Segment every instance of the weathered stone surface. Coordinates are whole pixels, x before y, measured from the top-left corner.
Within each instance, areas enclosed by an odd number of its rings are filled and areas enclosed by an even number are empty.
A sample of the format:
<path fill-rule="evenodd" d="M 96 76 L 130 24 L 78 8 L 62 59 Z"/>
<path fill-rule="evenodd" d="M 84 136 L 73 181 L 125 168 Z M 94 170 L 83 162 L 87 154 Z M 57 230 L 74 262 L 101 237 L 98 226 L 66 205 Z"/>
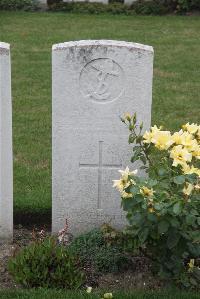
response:
<path fill-rule="evenodd" d="M 13 181 L 12 158 L 12 115 L 11 92 L 11 76 L 10 53 L 10 48 L 9 44 L 3 43 L 0 42 L 0 241 L 5 240 L 11 240 L 13 233 Z"/>
<path fill-rule="evenodd" d="M 140 121 L 144 120 L 144 128 L 149 128 L 151 119 L 152 82 L 153 60 L 153 50 L 150 46 L 118 41 L 109 41 L 105 40 L 93 41 L 87 41 L 67 42 L 53 46 L 53 172 L 53 219 L 52 228 L 55 233 L 64 226 L 66 218 L 68 220 L 70 231 L 76 234 L 88 230 L 105 222 L 109 222 L 116 227 L 121 227 L 125 221 L 120 205 L 120 198 L 118 192 L 112 188 L 112 180 L 119 177 L 118 169 L 124 168 L 130 164 L 130 147 L 127 142 L 128 136 L 127 128 L 121 123 L 120 118 L 124 112 L 136 112 Z M 131 169 L 135 168 L 135 165 L 130 165 Z"/>

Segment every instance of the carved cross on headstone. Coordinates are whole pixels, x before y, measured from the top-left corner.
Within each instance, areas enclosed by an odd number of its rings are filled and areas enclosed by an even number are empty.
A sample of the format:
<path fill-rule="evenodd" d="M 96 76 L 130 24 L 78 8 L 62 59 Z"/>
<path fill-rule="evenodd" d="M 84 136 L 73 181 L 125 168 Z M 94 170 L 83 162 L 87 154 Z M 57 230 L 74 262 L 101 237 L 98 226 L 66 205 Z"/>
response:
<path fill-rule="evenodd" d="M 101 209 L 101 205 L 102 187 L 102 172 L 104 168 L 117 169 L 118 169 L 123 166 L 121 165 L 123 164 L 103 164 L 103 141 L 99 141 L 99 159 L 98 164 L 80 163 L 79 164 L 80 168 L 97 168 L 98 170 L 98 192 L 97 205 L 97 209 Z"/>

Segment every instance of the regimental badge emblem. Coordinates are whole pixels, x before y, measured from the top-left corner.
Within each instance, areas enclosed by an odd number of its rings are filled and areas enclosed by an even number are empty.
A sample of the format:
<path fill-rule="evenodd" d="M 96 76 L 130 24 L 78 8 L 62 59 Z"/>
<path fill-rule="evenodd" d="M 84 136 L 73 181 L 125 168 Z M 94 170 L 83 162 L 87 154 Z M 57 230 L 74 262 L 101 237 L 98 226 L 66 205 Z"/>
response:
<path fill-rule="evenodd" d="M 92 99 L 93 101 L 102 102 L 108 102 L 113 101 L 120 97 L 124 89 L 124 73 L 122 67 L 117 63 L 113 60 L 109 58 L 98 58 L 100 59 L 95 59 L 86 64 L 83 68 L 80 74 L 80 85 L 81 91 L 85 97 Z"/>

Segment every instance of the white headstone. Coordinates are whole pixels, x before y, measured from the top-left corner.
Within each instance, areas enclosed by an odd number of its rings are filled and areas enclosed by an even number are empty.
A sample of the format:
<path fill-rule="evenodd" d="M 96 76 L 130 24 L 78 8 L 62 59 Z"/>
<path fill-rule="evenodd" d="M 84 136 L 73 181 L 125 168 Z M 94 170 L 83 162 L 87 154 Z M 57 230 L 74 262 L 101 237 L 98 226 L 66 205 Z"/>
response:
<path fill-rule="evenodd" d="M 124 0 L 124 4 L 129 6 L 133 4 L 133 3 L 137 1 L 138 0 Z"/>
<path fill-rule="evenodd" d="M 11 240 L 13 233 L 13 178 L 12 145 L 12 114 L 11 91 L 11 75 L 10 52 L 10 45 L 5 43 L 0 43 L 0 240 Z"/>
<path fill-rule="evenodd" d="M 119 178 L 118 170 L 130 165 L 131 152 L 128 143 L 128 131 L 119 119 L 126 112 L 137 112 L 140 121 L 144 120 L 144 127 L 149 128 L 151 120 L 153 53 L 152 47 L 128 42 L 103 40 L 93 41 L 87 41 L 67 42 L 53 46 L 53 184 L 53 216 L 52 231 L 56 232 L 63 227 L 66 218 L 71 232 L 77 234 L 89 230 L 106 222 L 117 227 L 121 227 L 125 221 L 120 204 L 120 197 L 118 193 L 112 186 L 112 180 Z"/>

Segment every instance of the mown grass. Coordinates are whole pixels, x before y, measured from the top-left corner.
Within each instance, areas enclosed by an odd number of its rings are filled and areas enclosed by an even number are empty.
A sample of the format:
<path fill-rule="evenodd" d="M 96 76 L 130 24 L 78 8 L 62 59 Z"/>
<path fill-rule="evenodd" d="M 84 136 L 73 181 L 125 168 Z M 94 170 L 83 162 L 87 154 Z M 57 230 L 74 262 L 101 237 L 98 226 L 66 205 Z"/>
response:
<path fill-rule="evenodd" d="M 102 296 L 104 292 L 88 294 L 85 292 L 76 292 L 52 290 L 46 290 L 40 289 L 38 290 L 31 290 L 9 291 L 0 291 L 0 298 L 3 299 L 100 299 Z M 199 294 L 195 293 L 172 292 L 161 293 L 155 292 L 136 292 L 132 293 L 113 293 L 113 299 L 189 299 L 187 298 L 194 299 L 199 299 Z"/>
<path fill-rule="evenodd" d="M 162 124 L 170 129 L 175 129 L 181 124 L 188 121 L 199 122 L 200 108 L 200 34 L 200 17 L 192 17 L 169 16 L 161 17 L 121 16 L 102 15 L 98 16 L 90 15 L 77 15 L 61 13 L 10 13 L 0 12 L 0 40 L 11 43 L 12 51 L 13 112 L 14 148 L 14 190 L 15 212 L 21 212 L 43 213 L 50 211 L 51 205 L 51 46 L 55 43 L 72 40 L 87 39 L 113 39 L 131 41 L 152 45 L 155 52 L 152 123 Z"/>

